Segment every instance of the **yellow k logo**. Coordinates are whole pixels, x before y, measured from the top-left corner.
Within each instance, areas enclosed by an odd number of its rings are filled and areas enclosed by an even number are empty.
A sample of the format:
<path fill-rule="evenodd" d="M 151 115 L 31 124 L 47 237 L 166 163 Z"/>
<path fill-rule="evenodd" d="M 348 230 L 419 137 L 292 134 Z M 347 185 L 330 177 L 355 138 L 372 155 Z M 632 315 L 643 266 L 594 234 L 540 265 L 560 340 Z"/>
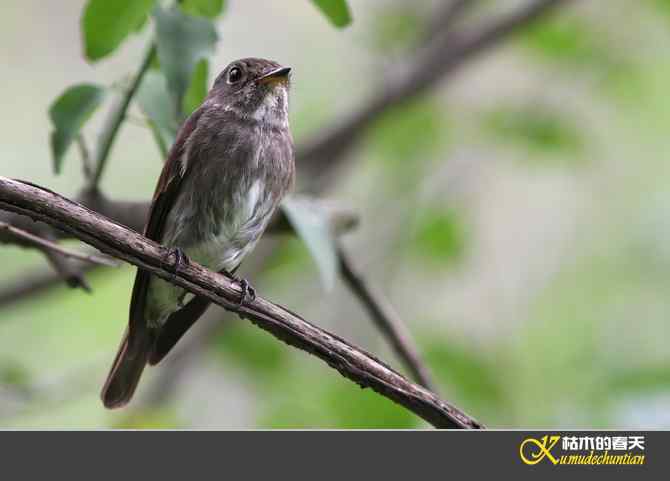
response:
<path fill-rule="evenodd" d="M 546 457 L 554 464 L 558 464 L 558 460 L 550 452 L 560 439 L 560 435 L 554 435 L 550 436 L 546 435 L 539 440 L 534 438 L 526 438 L 521 444 L 519 450 L 520 456 L 523 462 L 529 465 L 534 465 L 538 463 Z"/>

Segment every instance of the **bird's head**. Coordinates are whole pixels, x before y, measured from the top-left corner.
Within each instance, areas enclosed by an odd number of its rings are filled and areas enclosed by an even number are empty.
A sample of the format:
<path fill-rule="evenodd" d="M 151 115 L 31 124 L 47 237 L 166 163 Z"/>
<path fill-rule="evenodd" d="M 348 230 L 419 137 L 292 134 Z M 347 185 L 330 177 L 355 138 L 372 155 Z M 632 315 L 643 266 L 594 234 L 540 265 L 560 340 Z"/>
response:
<path fill-rule="evenodd" d="M 254 118 L 259 121 L 276 122 L 285 122 L 288 116 L 288 93 L 290 82 L 290 68 L 273 61 L 259 58 L 247 58 L 232 62 L 219 74 L 209 94 L 210 99 L 243 116 Z"/>

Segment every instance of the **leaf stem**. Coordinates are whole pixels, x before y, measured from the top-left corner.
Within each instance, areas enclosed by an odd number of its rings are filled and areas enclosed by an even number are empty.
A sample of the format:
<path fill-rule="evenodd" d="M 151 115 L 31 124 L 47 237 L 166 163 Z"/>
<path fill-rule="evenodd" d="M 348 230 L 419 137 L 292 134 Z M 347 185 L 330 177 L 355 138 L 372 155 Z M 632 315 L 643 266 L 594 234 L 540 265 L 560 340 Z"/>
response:
<path fill-rule="evenodd" d="M 121 125 L 125 119 L 130 104 L 138 89 L 145 74 L 149 68 L 156 52 L 156 45 L 152 44 L 145 56 L 135 76 L 131 85 L 125 92 L 117 106 L 110 114 L 101 134 L 95 158 L 95 170 L 90 182 L 89 189 L 93 190 L 97 190 L 111 150 Z"/>

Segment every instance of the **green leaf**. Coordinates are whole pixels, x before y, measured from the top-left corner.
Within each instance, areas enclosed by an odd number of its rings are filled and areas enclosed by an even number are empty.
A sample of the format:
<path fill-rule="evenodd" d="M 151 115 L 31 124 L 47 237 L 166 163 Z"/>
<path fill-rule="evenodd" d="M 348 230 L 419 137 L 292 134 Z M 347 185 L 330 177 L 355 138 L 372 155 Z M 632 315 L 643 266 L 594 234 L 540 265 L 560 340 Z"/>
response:
<path fill-rule="evenodd" d="M 322 211 L 312 202 L 307 198 L 296 196 L 290 196 L 283 201 L 282 208 L 292 226 L 306 245 L 316 263 L 320 273 L 322 281 L 326 289 L 331 289 L 334 285 L 338 268 L 335 244 L 326 213 Z"/>
<path fill-rule="evenodd" d="M 351 23 L 352 19 L 350 11 L 346 0 L 311 0 L 334 25 L 339 28 L 345 27 Z"/>
<path fill-rule="evenodd" d="M 85 56 L 92 61 L 99 60 L 117 49 L 127 36 L 144 24 L 147 16 L 156 0 L 89 0 L 85 8 L 82 20 L 82 26 Z"/>
<path fill-rule="evenodd" d="M 199 16 L 210 18 L 215 18 L 221 14 L 225 6 L 226 2 L 223 0 L 184 0 L 181 5 L 183 11 L 189 14 Z"/>
<path fill-rule="evenodd" d="M 160 71 L 152 70 L 147 72 L 137 93 L 137 100 L 140 107 L 149 120 L 152 128 L 162 144 L 167 148 L 162 150 L 167 150 L 174 142 L 179 125 L 174 104 L 168 91 L 165 77 Z"/>
<path fill-rule="evenodd" d="M 101 103 L 105 95 L 105 89 L 99 86 L 88 84 L 81 84 L 69 88 L 53 102 L 49 110 L 49 115 L 54 129 L 51 133 L 51 147 L 55 172 L 60 174 L 63 158 L 69 147 L 79 134 L 82 127 Z"/>
<path fill-rule="evenodd" d="M 172 96 L 174 104 L 181 107 L 186 93 L 190 85 L 193 74 L 199 61 L 205 59 L 213 53 L 218 37 L 214 26 L 211 20 L 185 14 L 176 8 L 167 10 L 157 7 L 154 11 L 154 16 L 156 23 L 156 36 L 158 55 L 160 66 L 166 77 L 168 89 Z"/>
<path fill-rule="evenodd" d="M 201 105 L 207 95 L 208 87 L 209 63 L 207 59 L 202 59 L 197 64 L 193 74 L 189 88 L 185 95 L 183 108 L 186 115 L 190 115 L 194 111 Z"/>

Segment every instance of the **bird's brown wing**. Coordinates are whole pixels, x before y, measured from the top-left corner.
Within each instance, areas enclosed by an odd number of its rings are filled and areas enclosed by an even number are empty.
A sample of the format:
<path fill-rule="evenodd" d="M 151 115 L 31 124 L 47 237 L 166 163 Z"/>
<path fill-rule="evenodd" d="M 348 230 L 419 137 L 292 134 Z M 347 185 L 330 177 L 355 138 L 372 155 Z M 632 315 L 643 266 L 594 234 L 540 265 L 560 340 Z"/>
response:
<path fill-rule="evenodd" d="M 161 242 L 166 219 L 180 192 L 182 182 L 186 174 L 187 166 L 182 165 L 182 158 L 186 148 L 187 141 L 193 133 L 202 114 L 202 108 L 195 111 L 186 121 L 181 128 L 162 171 L 153 197 L 144 234 L 148 238 L 157 242 Z M 136 346 L 134 340 L 140 332 L 146 331 L 147 327 L 144 317 L 145 304 L 150 277 L 150 273 L 139 268 L 136 275 L 131 298 L 129 318 L 129 351 L 133 353 Z"/>

